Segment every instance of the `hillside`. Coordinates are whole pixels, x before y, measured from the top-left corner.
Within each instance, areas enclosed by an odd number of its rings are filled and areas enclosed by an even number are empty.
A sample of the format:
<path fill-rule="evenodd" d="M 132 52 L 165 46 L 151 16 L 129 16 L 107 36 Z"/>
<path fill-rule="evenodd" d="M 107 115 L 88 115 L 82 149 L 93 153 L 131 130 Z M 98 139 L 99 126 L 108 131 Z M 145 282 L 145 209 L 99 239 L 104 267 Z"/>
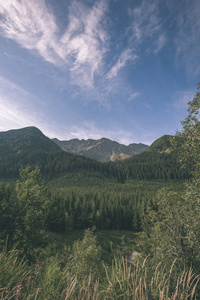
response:
<path fill-rule="evenodd" d="M 116 174 L 114 166 L 104 165 L 98 162 L 82 156 L 69 153 L 63 151 L 52 141 L 47 137 L 38 129 L 34 127 L 29 127 L 21 129 L 4 132 L 0 132 L 0 180 L 7 179 L 15 179 L 19 177 L 19 168 L 28 164 L 32 167 L 39 166 L 39 167 L 47 180 L 63 176 L 69 173 L 73 173 L 82 172 L 83 179 L 86 173 L 95 172 L 100 176 L 107 177 L 121 177 Z"/>
<path fill-rule="evenodd" d="M 32 152 L 41 151 L 45 152 L 60 151 L 60 148 L 42 133 L 38 128 L 34 127 L 28 127 L 20 129 L 12 130 L 4 132 L 0 132 L 0 153 L 1 155 L 6 154 L 6 155 L 11 154 L 15 154 L 17 155 L 24 152 Z"/>
<path fill-rule="evenodd" d="M 125 159 L 142 152 L 146 150 L 148 146 L 144 144 L 139 144 L 133 143 L 127 146 L 111 140 L 106 138 L 102 138 L 97 140 L 92 139 L 84 140 L 74 139 L 67 141 L 59 141 L 57 138 L 52 140 L 64 151 L 83 155 L 98 161 L 106 162 L 113 161 L 117 161 Z"/>
<path fill-rule="evenodd" d="M 165 152 L 169 152 L 171 148 L 172 149 L 173 149 L 172 140 L 173 140 L 173 136 L 169 135 L 164 135 L 153 142 L 148 149 L 149 153 L 150 152 L 154 151 L 162 153 Z"/>
<path fill-rule="evenodd" d="M 173 140 L 174 142 L 172 143 L 172 136 L 168 135 L 164 135 L 151 144 L 149 148 L 144 152 L 125 160 L 120 163 L 126 175 L 125 175 L 127 179 L 145 179 L 149 180 L 154 179 L 184 179 L 189 178 L 189 169 L 181 167 L 178 157 L 180 153 L 181 149 L 181 139 L 175 136 Z M 176 148 L 173 144 L 176 144 Z"/>

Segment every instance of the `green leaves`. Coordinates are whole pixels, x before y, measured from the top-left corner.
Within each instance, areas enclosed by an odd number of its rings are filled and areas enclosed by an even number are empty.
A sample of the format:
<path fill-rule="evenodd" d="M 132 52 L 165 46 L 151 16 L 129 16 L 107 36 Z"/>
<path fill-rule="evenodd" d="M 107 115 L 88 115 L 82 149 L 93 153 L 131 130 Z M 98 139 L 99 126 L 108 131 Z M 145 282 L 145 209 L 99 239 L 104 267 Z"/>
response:
<path fill-rule="evenodd" d="M 15 238 L 18 243 L 20 248 L 24 250 L 26 254 L 30 252 L 33 248 L 38 246 L 42 243 L 45 226 L 45 222 L 47 215 L 48 205 L 47 190 L 43 183 L 39 168 L 37 167 L 32 171 L 30 170 L 30 166 L 26 166 L 25 168 L 20 170 L 21 180 L 17 182 L 16 186 L 17 202 L 17 212 Z"/>
<path fill-rule="evenodd" d="M 66 272 L 67 271 L 72 276 L 76 275 L 78 279 L 87 281 L 91 273 L 96 279 L 99 277 L 101 269 L 102 269 L 101 258 L 101 247 L 97 245 L 96 238 L 93 233 L 94 229 L 93 227 L 93 229 L 89 229 L 85 230 L 84 236 L 82 240 L 75 241 L 73 245 L 72 252 L 69 263 L 68 263 Z"/>
<path fill-rule="evenodd" d="M 178 133 L 179 141 L 183 150 L 180 153 L 179 159 L 184 166 L 190 166 L 192 175 L 192 179 L 184 187 L 183 192 L 175 193 L 169 190 L 161 189 L 157 197 L 157 202 L 158 206 L 154 213 L 150 212 L 146 217 L 147 221 L 149 218 L 151 226 L 147 229 L 143 227 L 145 229 L 147 240 L 145 246 L 149 248 L 155 262 L 164 259 L 165 264 L 169 266 L 175 258 L 177 261 L 179 270 L 186 268 L 193 267 L 198 273 L 200 266 L 200 196 L 200 99 L 199 86 L 196 94 L 193 100 L 189 102 L 188 115 L 186 119 L 182 122 L 183 128 L 182 132 Z M 153 222 L 151 216 L 155 216 Z"/>
<path fill-rule="evenodd" d="M 181 159 L 184 164 L 192 166 L 192 171 L 193 179 L 195 179 L 199 178 L 200 168 L 200 150 L 199 152 L 200 146 L 200 93 L 199 91 L 200 87 L 200 83 L 197 89 L 197 91 L 192 101 L 189 102 L 188 115 L 182 123 L 183 127 L 183 131 L 178 134 L 182 136 L 183 142 L 183 147 L 184 151 Z"/>

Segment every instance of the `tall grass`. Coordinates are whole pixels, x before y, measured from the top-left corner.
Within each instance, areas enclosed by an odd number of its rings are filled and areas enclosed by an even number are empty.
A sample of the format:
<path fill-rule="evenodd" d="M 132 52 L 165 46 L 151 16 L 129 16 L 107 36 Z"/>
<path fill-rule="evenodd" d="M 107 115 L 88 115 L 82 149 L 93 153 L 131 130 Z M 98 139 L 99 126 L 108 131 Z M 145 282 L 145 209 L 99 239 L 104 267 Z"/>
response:
<path fill-rule="evenodd" d="M 5 252 L 0 254 L 0 300 L 6 300 L 10 299 L 17 300 L 23 299 L 36 300 L 60 300 L 85 300 L 107 299 L 158 300 L 184 300 L 189 299 L 198 300 L 197 295 L 195 295 L 200 278 L 200 275 L 195 276 L 191 269 L 185 270 L 177 275 L 174 267 L 176 262 L 173 263 L 169 272 L 167 272 L 161 263 L 152 269 L 148 263 L 148 258 L 144 260 L 142 264 L 138 263 L 135 265 L 130 264 L 127 260 L 122 257 L 121 259 L 114 259 L 112 266 L 110 267 L 104 265 L 105 273 L 103 277 L 105 281 L 94 280 L 91 272 L 87 281 L 82 281 L 78 280 L 76 274 L 71 274 L 71 277 L 67 274 L 57 258 L 51 258 L 46 260 L 43 265 L 35 265 L 30 268 L 23 260 L 19 260 L 17 251 Z"/>
<path fill-rule="evenodd" d="M 195 293 L 200 279 L 200 275 L 195 276 L 192 272 L 192 269 L 186 270 L 179 274 L 178 276 L 173 274 L 173 269 L 175 262 L 171 266 L 170 272 L 166 272 L 165 269 L 161 263 L 156 266 L 153 271 L 148 265 L 148 258 L 144 260 L 142 266 L 138 263 L 133 266 L 127 260 L 122 257 L 121 261 L 116 259 L 110 271 L 105 266 L 106 276 L 109 284 L 108 288 L 104 292 L 104 299 L 121 299 L 144 300 L 176 300 L 197 299 Z"/>
<path fill-rule="evenodd" d="M 18 300 L 25 282 L 29 277 L 29 273 L 27 269 L 26 263 L 23 259 L 19 259 L 19 254 L 17 250 L 13 250 L 8 252 L 7 253 L 5 249 L 0 253 L 0 299 L 2 300 L 13 299 Z"/>

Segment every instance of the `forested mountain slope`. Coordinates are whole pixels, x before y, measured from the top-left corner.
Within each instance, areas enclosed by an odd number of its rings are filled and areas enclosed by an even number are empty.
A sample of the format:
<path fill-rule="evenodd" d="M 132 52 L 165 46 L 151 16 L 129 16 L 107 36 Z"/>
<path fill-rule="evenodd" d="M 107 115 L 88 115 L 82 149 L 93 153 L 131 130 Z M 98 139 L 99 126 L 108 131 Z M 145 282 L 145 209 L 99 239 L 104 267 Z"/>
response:
<path fill-rule="evenodd" d="M 20 129 L 12 130 L 11 130 L 4 132 L 0 132 L 0 154 L 3 155 L 17 154 L 29 152 L 33 152 L 40 151 L 45 152 L 60 151 L 60 148 L 41 132 L 38 128 L 34 127 L 28 127 Z"/>
<path fill-rule="evenodd" d="M 148 149 L 149 153 L 150 152 L 154 151 L 162 153 L 163 152 L 168 152 L 174 148 L 172 142 L 174 138 L 172 135 L 164 135 L 153 142 Z"/>
<path fill-rule="evenodd" d="M 184 179 L 189 178 L 189 170 L 181 166 L 178 158 L 182 151 L 180 138 L 167 135 L 165 135 L 153 142 L 151 146 L 144 152 L 125 160 L 120 163 L 124 170 L 127 179 L 145 179 L 149 180 L 154 179 Z"/>
<path fill-rule="evenodd" d="M 8 132 L 0 132 L 0 180 L 7 179 L 15 179 L 19 177 L 19 168 L 28 164 L 33 167 L 38 166 L 46 179 L 50 179 L 64 175 L 70 172 L 97 172 L 103 176 L 110 177 L 117 176 L 114 166 L 106 165 L 82 156 L 69 153 L 63 151 L 52 141 L 47 137 L 38 129 L 34 127 L 28 127 L 21 129 L 8 131 Z"/>

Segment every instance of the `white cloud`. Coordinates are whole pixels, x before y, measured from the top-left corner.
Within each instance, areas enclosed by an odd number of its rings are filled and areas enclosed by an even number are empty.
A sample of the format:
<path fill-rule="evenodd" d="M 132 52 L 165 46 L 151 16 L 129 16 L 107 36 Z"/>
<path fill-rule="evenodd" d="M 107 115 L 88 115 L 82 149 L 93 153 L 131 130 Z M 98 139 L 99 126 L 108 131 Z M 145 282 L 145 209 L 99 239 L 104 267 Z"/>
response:
<path fill-rule="evenodd" d="M 143 0 L 140 6 L 134 9 L 133 12 L 134 21 L 133 22 L 133 32 L 137 38 L 139 37 L 139 40 L 147 37 L 151 37 L 160 30 L 160 21 L 158 13 L 158 5 L 157 1 L 149 1 Z M 139 31 L 139 35 L 138 34 Z"/>
<path fill-rule="evenodd" d="M 131 93 L 130 94 L 130 95 L 128 99 L 128 101 L 132 101 L 139 97 L 140 96 L 140 92 L 133 92 Z"/>
<path fill-rule="evenodd" d="M 44 0 L 37 0 L 31 1 L 27 0 L 21 1 L 16 1 L 8 0 L 6 1 L 1 1 L 0 6 L 0 13 L 2 17 L 0 21 L 0 25 L 1 33 L 8 38 L 13 40 L 19 44 L 23 47 L 30 50 L 35 50 L 46 60 L 52 63 L 56 63 L 56 59 L 54 57 L 55 53 L 56 45 L 55 35 L 58 29 L 55 22 L 54 16 L 50 13 L 45 5 Z"/>
<path fill-rule="evenodd" d="M 107 46 L 108 36 L 102 24 L 105 17 L 105 13 L 107 9 L 106 1 L 99 1 L 94 5 L 92 9 L 89 9 L 80 3 L 75 1 L 72 6 L 70 10 L 69 23 L 68 27 L 61 40 L 61 43 L 67 47 L 61 47 L 61 56 L 70 56 L 73 62 L 71 66 L 72 74 L 76 79 L 80 85 L 92 86 L 95 72 L 99 73 L 101 69 L 104 57 L 104 55 L 107 51 Z"/>
<path fill-rule="evenodd" d="M 0 129 L 2 131 L 7 130 L 11 128 L 17 128 L 29 126 L 33 125 L 36 121 L 34 117 L 26 110 L 25 105 L 17 103 L 6 96 L 0 92 L 0 120 L 1 118 Z"/>
<path fill-rule="evenodd" d="M 0 31 L 2 35 L 17 42 L 21 46 L 29 50 L 35 51 L 45 60 L 57 66 L 63 66 L 64 63 L 71 71 L 71 73 L 74 77 L 79 76 L 81 77 L 79 81 L 84 85 L 92 86 L 94 73 L 100 71 L 104 54 L 107 50 L 106 45 L 108 38 L 107 34 L 102 23 L 105 18 L 105 13 L 107 9 L 107 5 L 105 0 L 101 0 L 95 3 L 91 9 L 80 2 L 73 0 L 69 13 L 69 21 L 65 33 L 61 35 L 52 11 L 46 6 L 44 0 L 26 0 L 22 1 L 14 0 L 0 1 L 0 13 L 1 17 L 0 24 Z"/>
<path fill-rule="evenodd" d="M 129 9 L 129 14 L 133 19 L 132 24 L 129 29 L 131 33 L 130 41 L 134 46 L 139 51 L 138 47 L 144 43 L 145 43 L 149 38 L 151 42 L 144 46 L 147 47 L 146 51 L 155 54 L 162 49 L 165 44 L 166 39 L 163 33 L 162 25 L 162 21 L 160 16 L 159 5 L 159 1 L 155 0 L 154 1 L 150 0 L 143 0 L 139 6 L 132 10 Z"/>
<path fill-rule="evenodd" d="M 173 17 L 173 20 L 177 27 L 177 34 L 175 38 L 175 43 L 177 51 L 177 59 L 178 65 L 185 65 L 186 69 L 190 76 L 194 76 L 200 73 L 200 17 L 199 19 L 200 13 L 200 1 L 190 1 L 182 0 L 181 10 L 179 4 L 175 3 L 169 2 L 173 8 L 175 13 Z"/>
<path fill-rule="evenodd" d="M 166 42 L 166 38 L 164 34 L 161 34 L 155 44 L 156 44 L 156 47 L 154 51 L 154 54 L 158 53 L 164 46 Z"/>
<path fill-rule="evenodd" d="M 117 76 L 119 71 L 126 66 L 129 61 L 132 62 L 136 60 L 137 59 L 137 55 L 133 54 L 133 51 L 129 48 L 124 50 L 120 53 L 120 54 L 116 63 L 111 69 L 108 73 L 106 77 L 109 79 L 110 79 Z"/>
<path fill-rule="evenodd" d="M 98 139 L 104 137 L 114 140 L 127 145 L 134 142 L 143 142 L 149 144 L 151 140 L 148 137 L 149 132 L 142 128 L 138 128 L 138 123 L 133 125 L 134 130 L 123 130 L 120 126 L 110 129 L 104 129 L 104 124 L 98 127 L 95 121 L 76 120 L 67 125 L 60 124 L 47 116 L 45 112 L 41 112 L 39 107 L 35 103 L 35 97 L 11 82 L 1 77 L 0 78 L 0 131 L 4 131 L 12 129 L 16 129 L 31 126 L 35 126 L 41 130 L 46 135 L 51 138 L 56 137 L 61 140 L 67 140 L 75 138 L 82 139 Z M 133 98 L 138 96 L 138 92 L 132 95 Z"/>
<path fill-rule="evenodd" d="M 8 0 L 6 1 L 0 1 L 0 34 L 9 39 L 14 41 L 24 48 L 36 54 L 44 60 L 57 67 L 61 73 L 57 73 L 53 70 L 53 80 L 66 87 L 70 85 L 75 87 L 75 93 L 81 94 L 82 98 L 94 99 L 103 105 L 107 105 L 107 101 L 111 98 L 108 92 L 109 81 L 117 80 L 117 83 L 122 84 L 117 79 L 122 69 L 126 67 L 129 63 L 134 64 L 137 58 L 133 45 L 129 44 L 118 51 L 116 62 L 111 58 L 109 67 L 106 62 L 108 52 L 111 53 L 112 47 L 108 30 L 107 14 L 109 9 L 107 0 L 100 0 L 91 2 L 89 7 L 84 1 L 72 0 L 67 13 L 66 28 L 59 28 L 56 16 L 49 6 L 47 6 L 45 0 L 25 0 L 21 1 L 17 0 Z M 140 39 L 140 34 L 143 34 L 143 30 L 138 23 L 137 39 Z M 139 16 L 135 17 L 138 21 Z"/>
<path fill-rule="evenodd" d="M 111 140 L 113 140 L 123 144 L 128 145 L 131 143 L 137 142 L 138 137 L 134 136 L 133 132 L 126 131 L 119 128 L 114 130 L 107 130 L 99 128 L 97 128 L 94 122 L 82 122 L 84 123 L 80 126 L 72 126 L 68 128 L 64 136 L 63 134 L 59 135 L 59 139 L 64 140 L 68 140 L 76 138 L 81 139 L 86 139 L 84 140 L 91 139 L 99 139 L 103 137 L 105 137 Z"/>

